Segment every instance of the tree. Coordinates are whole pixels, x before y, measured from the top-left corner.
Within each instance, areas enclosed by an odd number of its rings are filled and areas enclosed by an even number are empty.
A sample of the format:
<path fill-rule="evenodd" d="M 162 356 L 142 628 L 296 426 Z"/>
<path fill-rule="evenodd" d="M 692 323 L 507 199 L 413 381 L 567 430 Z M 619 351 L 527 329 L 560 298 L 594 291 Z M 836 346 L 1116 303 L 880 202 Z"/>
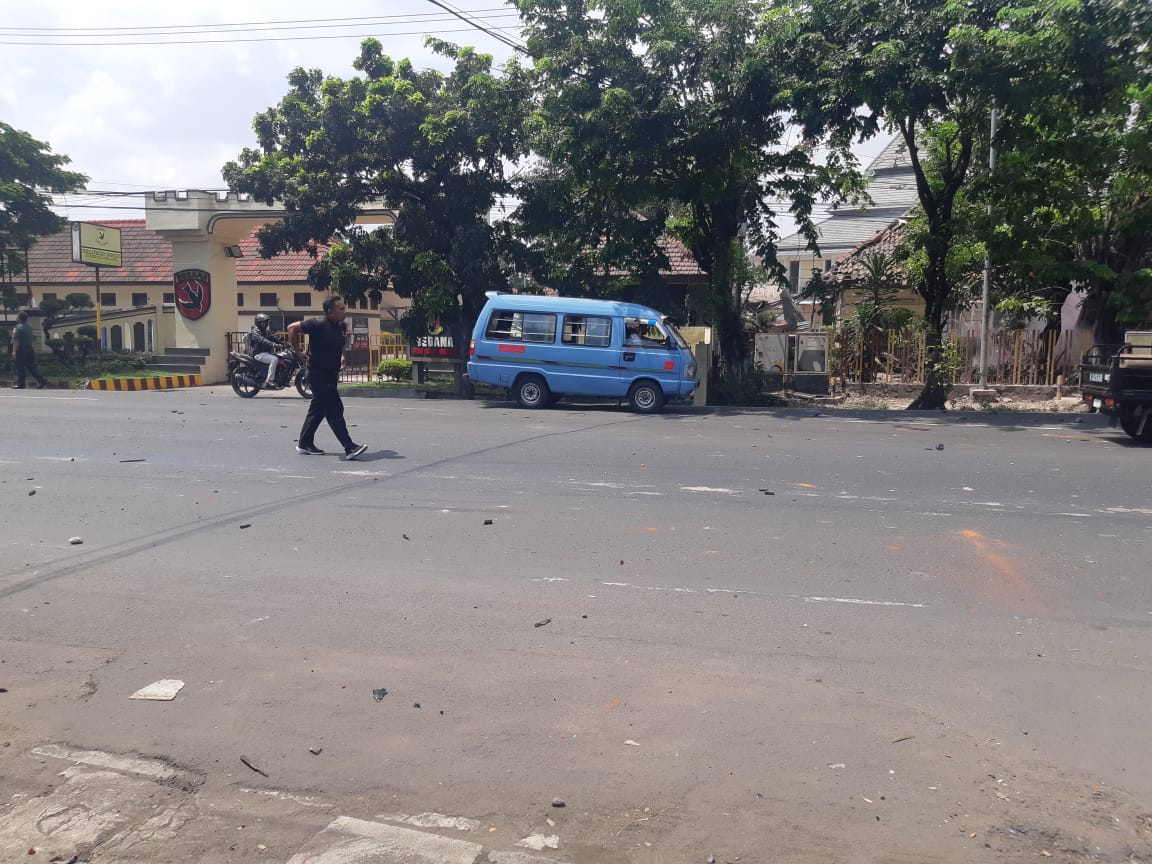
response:
<path fill-rule="evenodd" d="M 693 299 L 705 320 L 715 326 L 724 370 L 739 377 L 746 361 L 739 265 L 748 246 L 775 272 L 776 217 L 786 207 L 814 242 L 811 208 L 819 196 L 845 191 L 847 146 L 833 147 L 825 163 L 817 162 L 803 142 L 790 143 L 779 51 L 792 35 L 792 22 L 778 15 L 761 22 L 762 3 L 746 0 L 518 0 L 539 103 L 531 119 L 532 147 L 542 160 L 521 188 L 520 228 L 551 267 L 542 277 L 569 290 L 589 290 L 589 282 L 613 273 L 634 284 L 649 284 L 667 263 L 659 241 L 668 232 L 683 241 L 709 280 L 707 291 Z M 753 37 L 761 26 L 776 37 L 758 42 Z"/>
<path fill-rule="evenodd" d="M 915 241 L 923 255 L 923 268 L 913 284 L 925 301 L 928 359 L 925 388 L 909 408 L 945 408 L 946 370 L 942 360 L 946 316 L 964 299 L 967 283 L 949 278 L 949 259 L 957 239 L 955 211 L 971 178 L 976 154 L 986 152 L 990 105 L 1024 113 L 1032 102 L 1058 89 L 1078 92 L 1087 103 L 1096 98 L 1089 80 L 1100 46 L 1092 40 L 1068 39 L 1073 31 L 1062 24 L 1065 18 L 1085 23 L 1085 12 L 1096 0 L 1036 1 L 1028 5 L 1001 0 L 962 2 L 911 0 L 898 4 L 875 3 L 870 0 L 812 0 L 803 13 L 803 36 L 795 41 L 792 61 L 797 73 L 795 93 L 799 117 L 809 136 L 872 136 L 884 125 L 897 131 L 909 149 L 924 227 Z"/>
<path fill-rule="evenodd" d="M 0 259 L 8 258 L 7 274 L 9 278 L 22 271 L 21 256 L 11 254 L 15 249 L 26 253 L 36 237 L 53 234 L 61 230 L 67 220 L 53 212 L 51 194 L 75 191 L 83 188 L 88 179 L 85 175 L 63 169 L 70 161 L 69 157 L 51 152 L 50 146 L 0 121 Z"/>
<path fill-rule="evenodd" d="M 979 232 L 996 264 L 1005 309 L 1038 311 L 1050 333 L 1061 327 L 1060 308 L 1072 290 L 1082 291 L 1100 342 L 1121 342 L 1123 328 L 1152 323 L 1152 106 L 1152 73 L 1146 49 L 1152 39 L 1152 13 L 1146 5 L 1111 1 L 1053 8 L 1051 31 L 1064 34 L 1061 44 L 1077 51 L 1072 59 L 1080 71 L 1072 87 L 1057 80 L 1024 106 L 1005 105 L 997 142 L 1003 153 L 994 175 L 983 179 L 982 188 L 993 214 Z M 1049 39 L 1049 56 L 1059 56 L 1060 44 L 1053 50 Z"/>
<path fill-rule="evenodd" d="M 260 254 L 267 257 L 290 250 L 309 252 L 318 258 L 309 275 L 317 290 L 338 290 L 353 301 L 390 287 L 414 303 L 402 323 L 410 334 L 427 333 L 429 324 L 438 320 L 463 352 L 488 290 L 507 290 L 511 256 L 516 253 L 508 231 L 488 219 L 499 198 L 511 191 L 505 168 L 524 154 L 522 127 L 527 101 L 526 83 L 517 64 L 511 60 L 500 77 L 493 72 L 491 56 L 431 39 L 431 46 L 456 64 L 448 76 L 434 70 L 416 71 L 408 60 L 396 62 L 382 54 L 378 40 L 366 39 L 354 66 L 362 75 L 345 80 L 298 68 L 289 75 L 290 91 L 279 104 L 256 117 L 254 124 L 260 149 L 246 149 L 222 170 L 229 186 L 270 202 L 278 198 L 288 211 L 282 221 L 259 230 Z M 370 229 L 354 224 L 363 205 L 381 201 L 398 210 L 395 225 Z"/>

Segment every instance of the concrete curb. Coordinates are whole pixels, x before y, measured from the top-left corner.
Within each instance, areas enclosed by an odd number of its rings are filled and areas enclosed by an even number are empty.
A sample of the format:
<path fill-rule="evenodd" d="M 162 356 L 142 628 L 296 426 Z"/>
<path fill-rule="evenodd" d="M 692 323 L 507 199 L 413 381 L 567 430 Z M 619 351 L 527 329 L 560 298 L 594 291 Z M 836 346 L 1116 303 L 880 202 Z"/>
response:
<path fill-rule="evenodd" d="M 175 375 L 144 378 L 118 378 L 91 380 L 87 382 L 87 389 L 107 391 L 137 391 L 171 389 L 197 386 L 201 385 L 201 377 L 198 373 L 191 375 Z"/>

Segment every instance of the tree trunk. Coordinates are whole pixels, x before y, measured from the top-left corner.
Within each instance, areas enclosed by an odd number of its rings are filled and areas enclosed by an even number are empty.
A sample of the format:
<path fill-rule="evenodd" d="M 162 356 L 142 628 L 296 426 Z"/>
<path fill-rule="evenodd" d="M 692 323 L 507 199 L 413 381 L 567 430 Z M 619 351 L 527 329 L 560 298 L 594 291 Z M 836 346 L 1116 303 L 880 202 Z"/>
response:
<path fill-rule="evenodd" d="M 926 302 L 925 319 L 927 326 L 925 353 L 925 383 L 921 392 L 906 410 L 946 410 L 946 401 L 949 388 L 948 371 L 940 364 L 945 355 L 944 347 L 944 325 L 946 310 L 944 301 L 947 295 L 945 260 L 949 243 L 933 238 L 927 249 L 928 263 L 924 287 L 921 293 Z"/>

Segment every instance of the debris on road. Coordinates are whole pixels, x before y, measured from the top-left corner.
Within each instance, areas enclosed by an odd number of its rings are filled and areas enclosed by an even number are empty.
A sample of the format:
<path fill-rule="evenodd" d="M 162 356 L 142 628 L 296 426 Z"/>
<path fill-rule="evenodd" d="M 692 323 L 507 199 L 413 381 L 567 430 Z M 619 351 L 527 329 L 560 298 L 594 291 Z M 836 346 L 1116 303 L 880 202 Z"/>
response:
<path fill-rule="evenodd" d="M 547 618 L 542 620 L 535 623 L 533 626 L 537 628 L 545 626 L 551 622 L 552 618 Z"/>
<path fill-rule="evenodd" d="M 269 775 L 263 770 L 248 760 L 245 756 L 241 755 L 240 760 L 244 765 L 253 771 L 267 778 Z"/>
<path fill-rule="evenodd" d="M 126 459 L 118 460 L 122 463 L 133 463 L 146 462 L 146 458 L 134 458 L 132 459 Z"/>
<path fill-rule="evenodd" d="M 911 740 L 916 736 L 910 735 L 906 735 L 893 740 L 892 743 L 894 744 L 901 743 L 905 741 Z"/>
<path fill-rule="evenodd" d="M 489 526 L 494 524 L 494 520 L 492 519 L 485 519 L 483 523 L 485 526 Z"/>
<path fill-rule="evenodd" d="M 625 739 L 624 744 L 628 746 L 639 747 L 640 745 L 639 743 L 631 739 Z"/>
<path fill-rule="evenodd" d="M 943 451 L 945 446 L 941 443 L 937 443 L 935 449 L 938 451 Z"/>
<path fill-rule="evenodd" d="M 244 523 L 240 524 L 239 528 L 243 530 L 251 527 L 253 523 Z"/>
<path fill-rule="evenodd" d="M 308 749 L 312 755 L 317 756 L 323 752 L 323 748 L 319 747 L 312 747 Z"/>
<path fill-rule="evenodd" d="M 554 798 L 552 801 L 552 807 L 557 808 L 563 808 L 566 806 L 566 802 L 562 799 L 558 798 Z"/>
<path fill-rule="evenodd" d="M 134 692 L 129 698 L 133 700 L 164 701 L 172 701 L 185 685 L 183 681 L 176 679 L 161 679 Z"/>
<path fill-rule="evenodd" d="M 416 709 L 421 709 L 421 707 L 422 707 L 420 702 L 415 702 L 413 706 Z"/>
<path fill-rule="evenodd" d="M 33 490 L 29 490 L 28 495 L 33 497 L 36 493 L 36 489 L 31 489 Z"/>
<path fill-rule="evenodd" d="M 372 698 L 377 702 L 381 702 L 388 693 L 387 688 L 377 688 L 372 690 Z"/>
<path fill-rule="evenodd" d="M 517 842 L 516 845 L 522 847 L 532 849 L 536 851 L 542 851 L 547 848 L 550 849 L 559 849 L 559 839 L 557 835 L 551 835 L 533 834 Z"/>
<path fill-rule="evenodd" d="M 846 768 L 846 763 L 832 763 L 827 766 L 828 769 L 842 769 Z"/>
<path fill-rule="evenodd" d="M 82 538 L 78 536 L 74 536 L 69 538 L 69 545 L 80 545 L 84 542 Z"/>

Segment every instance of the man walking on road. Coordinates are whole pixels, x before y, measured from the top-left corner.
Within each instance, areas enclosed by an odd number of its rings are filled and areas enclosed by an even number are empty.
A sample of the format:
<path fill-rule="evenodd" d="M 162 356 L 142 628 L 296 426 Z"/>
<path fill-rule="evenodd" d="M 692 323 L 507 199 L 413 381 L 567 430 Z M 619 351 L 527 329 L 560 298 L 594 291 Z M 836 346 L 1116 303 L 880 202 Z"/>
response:
<path fill-rule="evenodd" d="M 13 331 L 10 346 L 10 353 L 14 358 L 17 380 L 15 389 L 24 389 L 26 384 L 26 377 L 29 373 L 37 381 L 38 387 L 42 389 L 47 385 L 47 381 L 38 371 L 33 344 L 33 329 L 27 324 L 28 316 L 26 312 L 20 311 L 17 317 L 18 322 Z"/>
<path fill-rule="evenodd" d="M 344 417 L 344 407 L 338 392 L 339 374 L 344 365 L 344 351 L 346 336 L 346 304 L 340 296 L 330 296 L 323 301 L 324 316 L 293 323 L 287 327 L 291 345 L 298 355 L 302 353 L 303 342 L 302 334 L 307 334 L 309 339 L 307 356 L 312 397 L 297 443 L 296 452 L 307 455 L 323 455 L 324 451 L 316 447 L 314 437 L 322 421 L 326 421 L 344 449 L 343 459 L 347 461 L 355 460 L 367 450 L 367 446 L 356 444 L 350 437 Z"/>

